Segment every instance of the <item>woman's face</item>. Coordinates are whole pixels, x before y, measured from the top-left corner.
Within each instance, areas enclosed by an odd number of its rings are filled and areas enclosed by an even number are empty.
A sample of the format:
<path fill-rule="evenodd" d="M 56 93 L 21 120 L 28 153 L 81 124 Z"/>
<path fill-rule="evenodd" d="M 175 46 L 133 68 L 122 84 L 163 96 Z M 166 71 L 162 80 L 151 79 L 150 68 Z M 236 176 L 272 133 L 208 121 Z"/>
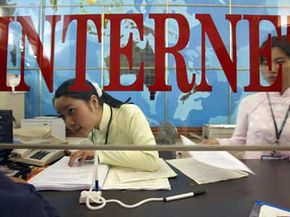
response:
<path fill-rule="evenodd" d="M 278 47 L 274 47 L 271 51 L 272 59 L 272 68 L 270 71 L 267 61 L 262 62 L 261 66 L 261 70 L 262 72 L 264 77 L 269 84 L 269 85 L 273 84 L 276 80 L 276 79 L 278 72 L 279 64 L 283 65 L 282 66 L 282 89 L 288 88 L 290 85 L 290 57 L 286 55 L 286 53 Z"/>
<path fill-rule="evenodd" d="M 59 115 L 63 118 L 67 128 L 71 131 L 72 135 L 87 137 L 87 136 L 93 128 L 98 128 L 101 120 L 102 114 L 102 109 L 99 104 L 96 96 L 92 95 L 90 101 L 86 102 L 82 100 L 64 96 L 57 98 L 54 102 L 54 106 Z"/>

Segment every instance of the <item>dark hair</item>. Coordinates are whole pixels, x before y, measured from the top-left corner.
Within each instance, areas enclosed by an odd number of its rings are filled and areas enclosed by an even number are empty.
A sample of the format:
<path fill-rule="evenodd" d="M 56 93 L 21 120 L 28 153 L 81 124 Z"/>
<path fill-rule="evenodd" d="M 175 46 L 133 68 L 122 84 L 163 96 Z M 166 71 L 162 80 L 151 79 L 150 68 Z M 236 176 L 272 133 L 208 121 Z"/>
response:
<path fill-rule="evenodd" d="M 97 94 L 96 88 L 92 83 L 86 80 L 85 81 L 86 84 L 91 87 L 90 90 L 82 91 L 75 91 L 69 90 L 69 87 L 75 84 L 75 79 L 71 79 L 64 81 L 57 89 L 54 95 L 53 102 L 54 104 L 55 99 L 64 96 L 82 100 L 88 103 L 92 95 L 98 96 L 97 97 L 100 105 L 103 106 L 103 103 L 105 103 L 112 107 L 114 107 L 118 108 L 122 105 L 130 101 L 130 98 L 124 102 L 121 101 L 116 99 L 104 91 L 102 91 L 102 93 L 101 97 Z"/>
<path fill-rule="evenodd" d="M 283 35 L 279 41 L 279 38 L 276 36 L 272 36 L 271 38 L 272 42 L 271 47 L 272 48 L 276 47 L 280 49 L 289 57 L 290 57 L 290 41 L 287 40 L 287 36 L 285 35 Z M 268 42 L 268 38 L 262 43 L 261 48 L 262 48 L 266 47 Z M 262 54 L 260 57 L 260 63 L 263 63 L 265 60 L 265 58 Z"/>

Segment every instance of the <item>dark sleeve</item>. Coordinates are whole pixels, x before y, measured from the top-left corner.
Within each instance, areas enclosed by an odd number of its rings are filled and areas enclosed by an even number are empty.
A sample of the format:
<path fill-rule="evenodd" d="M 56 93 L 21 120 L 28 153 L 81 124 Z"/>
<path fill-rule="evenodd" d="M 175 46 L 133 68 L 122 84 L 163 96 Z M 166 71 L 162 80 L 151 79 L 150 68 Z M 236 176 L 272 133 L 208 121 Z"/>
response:
<path fill-rule="evenodd" d="M 0 173 L 0 206 L 1 214 L 0 216 L 19 217 L 58 217 L 58 216 L 55 210 L 39 193 L 35 191 L 35 188 L 31 185 L 27 184 L 15 183 L 8 178 L 2 173 Z"/>

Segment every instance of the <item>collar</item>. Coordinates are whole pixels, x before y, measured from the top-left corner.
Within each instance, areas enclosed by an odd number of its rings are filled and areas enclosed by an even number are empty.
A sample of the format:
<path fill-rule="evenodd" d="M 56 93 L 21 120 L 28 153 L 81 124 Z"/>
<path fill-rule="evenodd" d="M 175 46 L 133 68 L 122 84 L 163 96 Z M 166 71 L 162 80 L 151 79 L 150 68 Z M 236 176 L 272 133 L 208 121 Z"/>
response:
<path fill-rule="evenodd" d="M 281 96 L 280 92 L 269 92 L 269 95 L 273 98 L 274 97 L 285 98 L 289 98 L 290 96 L 290 86 L 289 88 L 285 90 L 283 94 Z"/>
<path fill-rule="evenodd" d="M 109 118 L 110 120 L 111 113 L 109 105 L 108 105 L 105 103 L 103 103 L 103 112 L 100 124 L 100 132 L 105 132 L 107 131 L 107 127 L 109 123 Z"/>

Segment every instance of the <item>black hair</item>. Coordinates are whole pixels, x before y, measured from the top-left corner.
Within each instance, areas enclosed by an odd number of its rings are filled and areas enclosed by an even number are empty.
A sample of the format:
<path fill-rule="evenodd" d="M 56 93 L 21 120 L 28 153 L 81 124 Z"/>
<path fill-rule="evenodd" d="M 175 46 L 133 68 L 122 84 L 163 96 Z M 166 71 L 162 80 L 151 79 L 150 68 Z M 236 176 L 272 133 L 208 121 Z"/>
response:
<path fill-rule="evenodd" d="M 289 57 L 290 57 L 290 41 L 287 40 L 287 36 L 285 35 L 284 34 L 281 38 L 281 40 L 278 39 L 280 38 L 276 36 L 272 36 L 271 38 L 272 42 L 271 47 L 272 48 L 276 47 L 280 49 Z M 267 39 L 262 43 L 261 48 L 262 48 L 266 47 L 268 42 L 268 39 Z M 260 58 L 260 64 L 262 64 L 265 60 L 265 56 L 261 55 Z"/>
<path fill-rule="evenodd" d="M 65 81 L 59 86 L 55 92 L 53 99 L 53 103 L 58 98 L 64 96 L 82 100 L 86 102 L 89 102 L 92 95 L 96 96 L 100 105 L 103 106 L 103 103 L 105 103 L 112 107 L 118 108 L 122 105 L 128 103 L 130 100 L 130 98 L 124 102 L 120 101 L 121 100 L 116 99 L 104 91 L 102 89 L 102 94 L 103 95 L 99 96 L 93 84 L 87 80 L 84 80 L 86 84 L 91 87 L 90 90 L 82 91 L 77 91 L 69 90 L 69 87 L 75 84 L 76 80 L 74 79 L 70 79 Z"/>

